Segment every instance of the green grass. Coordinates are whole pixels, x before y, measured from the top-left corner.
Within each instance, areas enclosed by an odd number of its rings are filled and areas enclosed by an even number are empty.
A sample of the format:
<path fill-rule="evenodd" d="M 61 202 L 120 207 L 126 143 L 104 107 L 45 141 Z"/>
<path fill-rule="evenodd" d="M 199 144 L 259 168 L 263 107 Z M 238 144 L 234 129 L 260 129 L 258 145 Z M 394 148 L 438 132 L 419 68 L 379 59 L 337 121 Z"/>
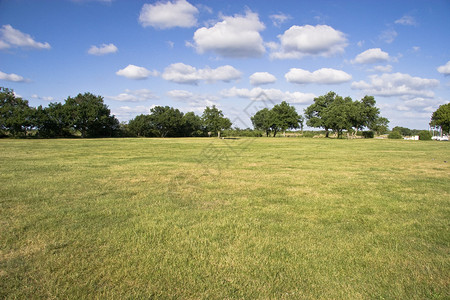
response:
<path fill-rule="evenodd" d="M 172 298 L 191 299 L 368 299 L 450 299 L 450 144 L 443 142 L 269 138 L 223 140 L 202 138 L 190 139 L 0 140 L 0 298 L 13 299 L 45 298 L 61 299 L 105 298 L 126 299 Z"/>

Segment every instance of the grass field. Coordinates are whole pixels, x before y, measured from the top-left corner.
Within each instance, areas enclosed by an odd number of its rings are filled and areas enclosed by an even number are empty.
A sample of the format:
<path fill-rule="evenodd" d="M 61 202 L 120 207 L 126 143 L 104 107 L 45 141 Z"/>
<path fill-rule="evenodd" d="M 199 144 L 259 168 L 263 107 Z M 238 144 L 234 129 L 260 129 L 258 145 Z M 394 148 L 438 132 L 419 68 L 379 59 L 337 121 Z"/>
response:
<path fill-rule="evenodd" d="M 450 144 L 443 142 L 376 140 L 348 140 L 285 138 L 228 139 L 142 139 L 0 140 L 0 299 L 46 298 L 51 299 L 115 298 L 240 299 L 368 299 L 450 299 Z"/>

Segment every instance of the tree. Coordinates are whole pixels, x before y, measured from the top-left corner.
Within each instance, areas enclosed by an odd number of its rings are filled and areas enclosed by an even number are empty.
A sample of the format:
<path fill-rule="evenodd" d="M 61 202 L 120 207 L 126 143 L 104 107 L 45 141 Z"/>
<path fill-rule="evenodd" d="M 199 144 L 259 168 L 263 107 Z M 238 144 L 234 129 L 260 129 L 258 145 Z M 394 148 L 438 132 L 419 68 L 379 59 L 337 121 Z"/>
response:
<path fill-rule="evenodd" d="M 38 107 L 35 112 L 35 126 L 38 131 L 38 135 L 42 137 L 66 137 L 71 135 L 70 128 L 70 123 L 69 115 L 67 111 L 67 106 L 60 103 L 50 103 L 48 107 L 44 108 L 41 106 Z"/>
<path fill-rule="evenodd" d="M 379 117 L 379 109 L 375 106 L 376 102 L 373 96 L 366 96 L 359 101 L 354 101 L 352 110 L 350 114 L 352 124 L 355 129 L 355 136 L 358 130 L 362 130 L 365 127 L 370 128 L 371 124 L 373 124 Z"/>
<path fill-rule="evenodd" d="M 368 128 L 373 131 L 377 133 L 377 135 L 385 134 L 388 130 L 389 119 L 382 117 L 377 117 L 375 120 L 368 125 Z"/>
<path fill-rule="evenodd" d="M 343 130 L 350 130 L 353 125 L 351 115 L 352 115 L 352 111 L 355 107 L 355 105 L 350 97 L 343 98 L 340 96 L 336 96 L 334 100 L 327 108 L 323 110 L 322 115 L 323 123 L 325 127 L 331 129 L 338 134 L 338 138 L 342 137 Z"/>
<path fill-rule="evenodd" d="M 397 126 L 393 128 L 392 131 L 396 131 L 400 133 L 403 136 L 411 136 L 412 134 L 412 133 L 411 129 L 403 127 Z"/>
<path fill-rule="evenodd" d="M 33 119 L 33 109 L 29 108 L 28 101 L 14 95 L 14 91 L 7 88 L 0 87 L 0 130 L 7 132 L 11 135 L 14 136 L 26 135 L 28 129 L 32 127 Z"/>
<path fill-rule="evenodd" d="M 71 121 L 71 126 L 76 130 L 80 131 L 82 137 L 97 137 L 112 136 L 119 127 L 119 122 L 115 117 L 110 115 L 110 110 L 103 102 L 103 98 L 100 96 L 96 96 L 90 93 L 81 94 L 81 93 L 74 98 L 68 97 L 64 105 L 67 107 L 68 115 Z"/>
<path fill-rule="evenodd" d="M 294 107 L 289 105 L 287 102 L 284 101 L 274 106 L 271 111 L 272 113 L 272 124 L 271 128 L 274 133 L 274 138 L 279 130 L 284 132 L 288 129 L 295 129 L 300 127 L 299 123 L 303 123 L 303 117 L 299 116 Z"/>
<path fill-rule="evenodd" d="M 261 130 L 265 132 L 267 137 L 269 136 L 271 129 L 273 125 L 273 112 L 267 108 L 264 108 L 255 113 L 255 115 L 251 117 L 251 119 L 253 126 L 256 130 Z"/>
<path fill-rule="evenodd" d="M 450 103 L 446 103 L 448 104 L 440 105 L 439 108 L 434 112 L 433 113 L 431 119 L 430 126 L 436 127 L 440 127 L 444 133 L 450 133 Z"/>
<path fill-rule="evenodd" d="M 307 120 L 306 124 L 311 127 L 322 128 L 326 131 L 326 138 L 329 135 L 328 130 L 330 129 L 324 117 L 325 112 L 326 114 L 326 109 L 333 103 L 337 95 L 333 92 L 330 91 L 328 94 L 314 98 L 314 103 L 305 109 L 305 116 Z"/>
<path fill-rule="evenodd" d="M 214 104 L 210 109 L 210 107 L 206 107 L 202 115 L 202 121 L 205 128 L 207 132 L 211 132 L 215 134 L 219 137 L 222 130 L 225 130 L 231 128 L 232 123 L 231 122 L 228 118 L 225 118 L 221 110 L 217 109 Z"/>
<path fill-rule="evenodd" d="M 158 133 L 156 131 L 152 125 L 150 115 L 146 115 L 142 114 L 137 116 L 133 119 L 129 121 L 128 125 L 128 129 L 131 134 L 135 136 L 142 137 L 152 137 L 157 136 Z"/>
<path fill-rule="evenodd" d="M 190 137 L 201 136 L 204 134 L 201 117 L 197 116 L 194 112 L 189 112 L 183 115 L 181 124 L 182 128 L 182 135 L 186 137 Z"/>
<path fill-rule="evenodd" d="M 182 123 L 183 113 L 177 109 L 167 106 L 164 107 L 160 106 L 156 106 L 149 111 L 151 112 L 150 117 L 151 123 L 153 127 L 158 133 L 159 137 L 173 137 L 181 135 L 182 127 Z"/>

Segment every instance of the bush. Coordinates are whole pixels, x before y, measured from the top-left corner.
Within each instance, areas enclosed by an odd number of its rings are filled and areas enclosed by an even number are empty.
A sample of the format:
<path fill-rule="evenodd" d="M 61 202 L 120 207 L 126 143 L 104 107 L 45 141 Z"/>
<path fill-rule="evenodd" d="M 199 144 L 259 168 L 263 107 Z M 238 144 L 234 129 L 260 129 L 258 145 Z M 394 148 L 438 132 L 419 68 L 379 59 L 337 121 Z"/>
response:
<path fill-rule="evenodd" d="M 362 136 L 365 138 L 374 138 L 374 132 L 372 131 L 364 131 L 363 133 L 362 131 Z"/>
<path fill-rule="evenodd" d="M 388 136 L 389 139 L 402 139 L 403 137 L 400 132 L 396 131 L 392 131 Z"/>
<path fill-rule="evenodd" d="M 316 132 L 312 131 L 304 131 L 302 135 L 302 137 L 313 138 L 316 134 Z"/>
<path fill-rule="evenodd" d="M 431 140 L 432 136 L 430 132 L 426 130 L 423 130 L 419 132 L 419 140 Z"/>

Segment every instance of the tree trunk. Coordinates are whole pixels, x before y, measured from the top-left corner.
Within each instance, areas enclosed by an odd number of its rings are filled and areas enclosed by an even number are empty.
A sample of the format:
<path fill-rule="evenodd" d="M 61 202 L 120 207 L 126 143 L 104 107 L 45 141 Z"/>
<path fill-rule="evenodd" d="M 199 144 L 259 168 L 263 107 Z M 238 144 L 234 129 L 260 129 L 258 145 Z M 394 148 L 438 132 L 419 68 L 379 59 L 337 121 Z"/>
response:
<path fill-rule="evenodd" d="M 220 131 L 218 131 L 218 138 L 220 138 Z"/>

